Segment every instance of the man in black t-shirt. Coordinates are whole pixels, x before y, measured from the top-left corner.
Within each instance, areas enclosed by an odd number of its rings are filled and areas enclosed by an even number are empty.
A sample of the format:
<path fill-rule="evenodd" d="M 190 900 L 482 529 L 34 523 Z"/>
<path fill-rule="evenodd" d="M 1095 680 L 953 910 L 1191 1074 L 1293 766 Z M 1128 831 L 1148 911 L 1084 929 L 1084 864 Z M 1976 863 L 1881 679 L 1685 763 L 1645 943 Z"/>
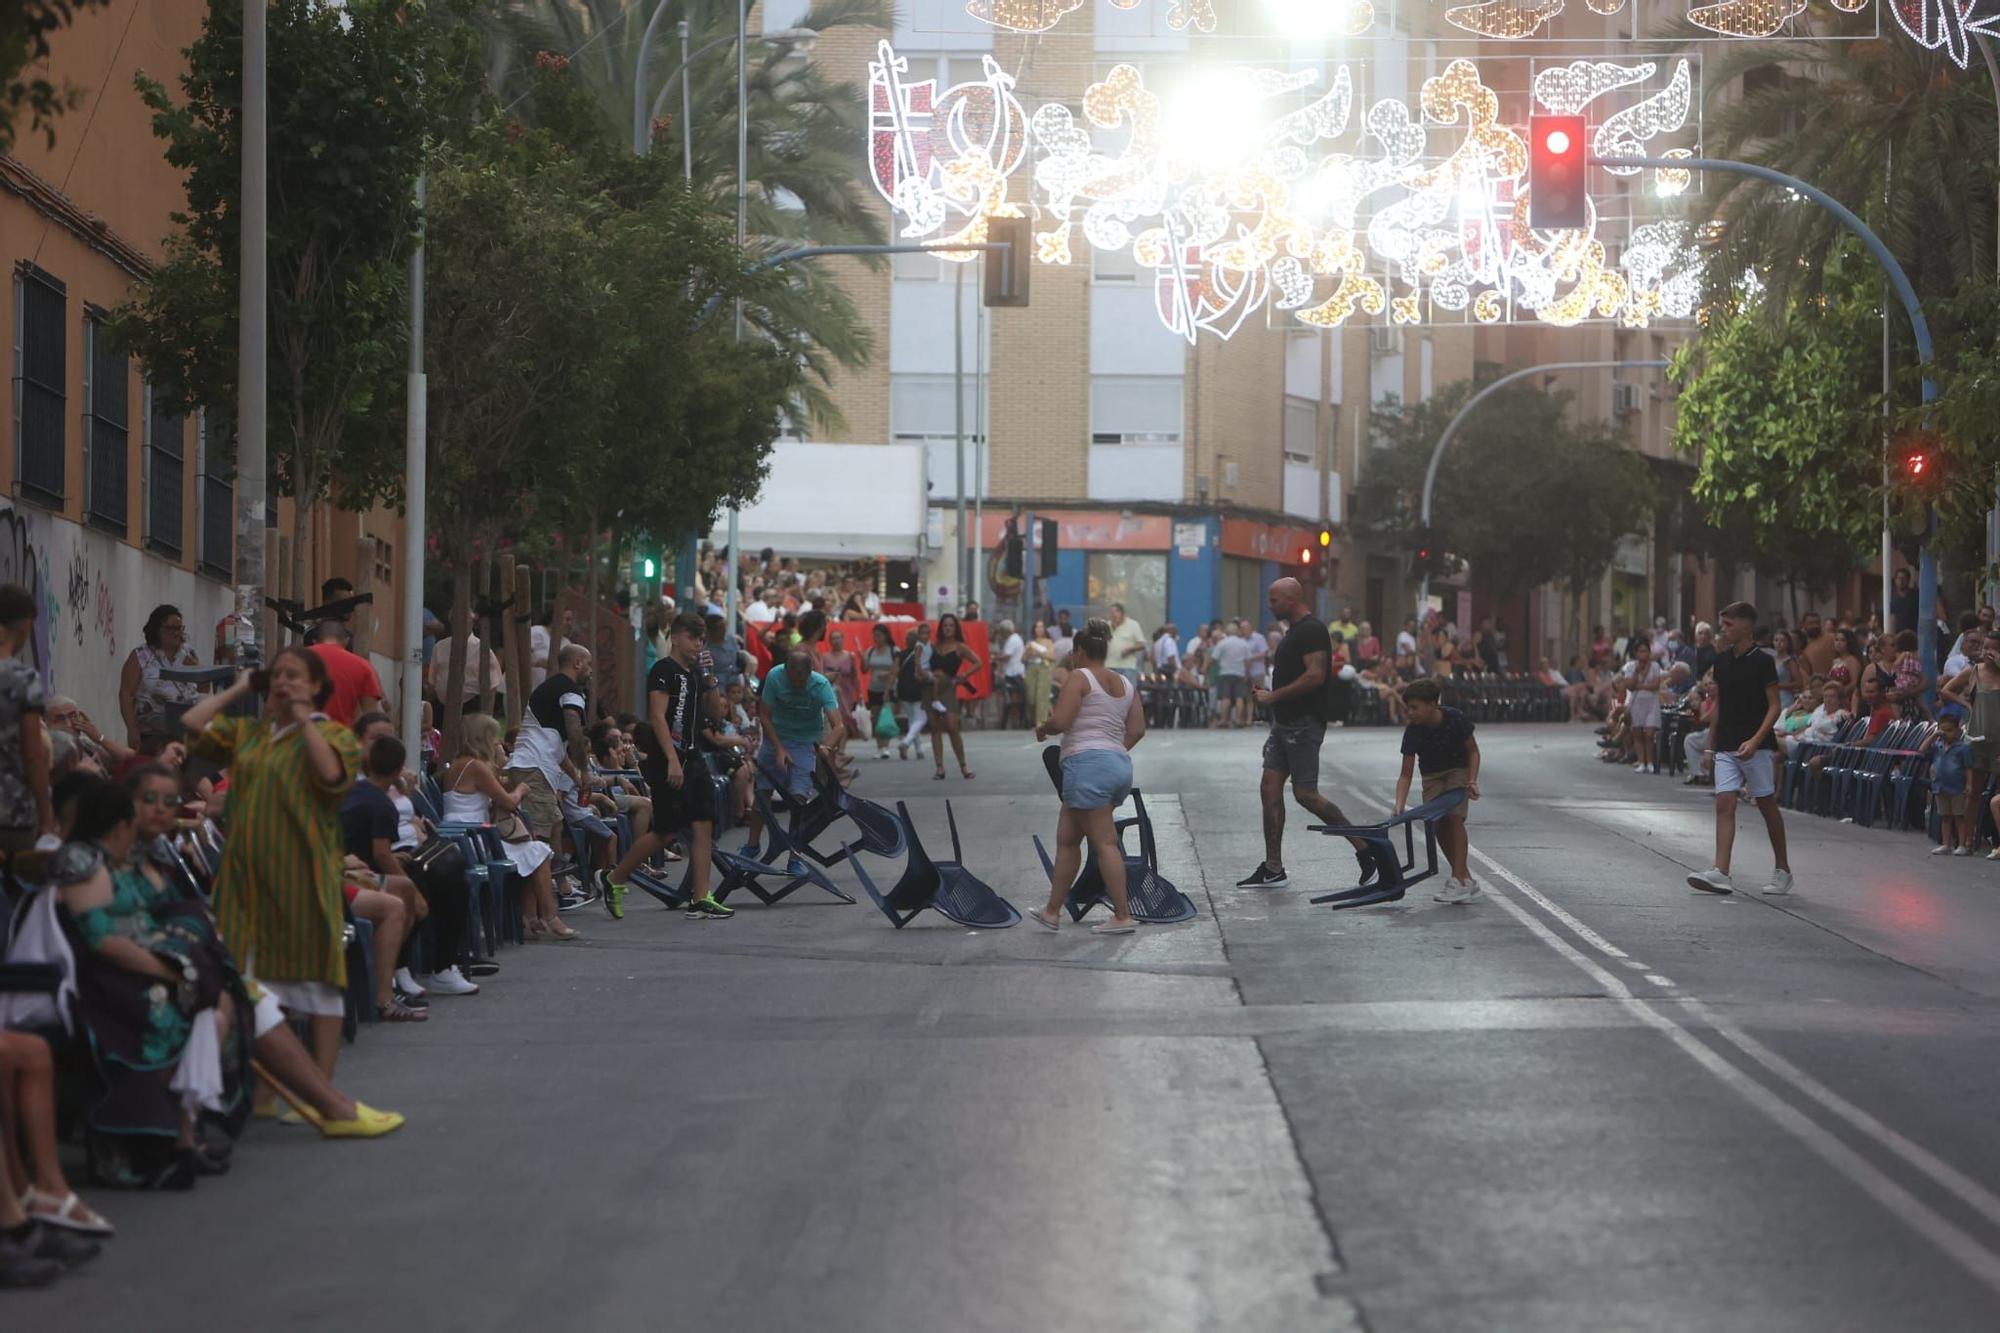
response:
<path fill-rule="evenodd" d="M 557 658 L 558 669 L 532 691 L 504 777 L 524 791 L 519 812 L 536 839 L 555 845 L 563 818 L 563 800 L 577 801 L 578 777 L 587 759 L 586 726 L 588 688 L 593 668 L 592 654 L 579 643 L 564 644 Z"/>
<path fill-rule="evenodd" d="M 1747 792 L 1763 816 L 1777 867 L 1762 892 L 1776 896 L 1792 892 L 1793 885 L 1781 812 L 1776 798 L 1774 726 L 1780 711 L 1776 667 L 1772 656 L 1754 646 L 1755 611 L 1748 603 L 1738 602 L 1724 608 L 1719 617 L 1722 645 L 1712 666 L 1717 700 L 1711 735 L 1717 822 L 1715 865 L 1708 870 L 1689 874 L 1686 881 L 1696 890 L 1723 895 L 1733 891 L 1729 870 L 1735 835 L 1738 792 Z"/>
<path fill-rule="evenodd" d="M 1269 589 L 1268 604 L 1274 617 L 1289 627 L 1272 656 L 1272 688 L 1252 690 L 1254 702 L 1271 710 L 1271 729 L 1263 750 L 1263 770 L 1260 788 L 1265 848 L 1265 860 L 1248 876 L 1238 882 L 1238 887 L 1258 888 L 1281 887 L 1289 883 L 1282 859 L 1282 840 L 1285 823 L 1284 787 L 1289 780 L 1295 801 L 1327 825 L 1346 825 L 1348 821 L 1337 805 L 1319 793 L 1319 752 L 1326 730 L 1331 641 L 1327 627 L 1312 614 L 1301 583 L 1290 577 L 1277 580 Z M 1357 839 L 1349 839 L 1360 857 L 1364 879 L 1377 870 L 1370 847 Z"/>
<path fill-rule="evenodd" d="M 650 790 L 654 813 L 651 830 L 636 839 L 616 868 L 598 874 L 610 914 L 622 918 L 622 903 L 630 875 L 662 845 L 663 836 L 683 829 L 689 833 L 688 857 L 691 893 L 686 911 L 690 920 L 727 919 L 734 911 L 712 898 L 709 888 L 717 795 L 701 739 L 703 719 L 725 716 L 710 657 L 703 647 L 706 635 L 704 617 L 691 611 L 676 613 L 669 627 L 669 653 L 657 661 L 647 676 L 647 719 L 635 730 L 641 772 Z"/>

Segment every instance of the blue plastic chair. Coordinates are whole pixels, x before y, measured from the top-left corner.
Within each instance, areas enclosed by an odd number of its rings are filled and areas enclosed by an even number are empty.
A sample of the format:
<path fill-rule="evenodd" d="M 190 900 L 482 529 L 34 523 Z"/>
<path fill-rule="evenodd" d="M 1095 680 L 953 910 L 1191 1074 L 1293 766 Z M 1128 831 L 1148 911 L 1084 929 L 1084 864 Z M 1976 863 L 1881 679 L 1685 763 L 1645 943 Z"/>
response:
<path fill-rule="evenodd" d="M 1159 872 L 1156 839 L 1139 787 L 1130 792 L 1136 813 L 1113 824 L 1126 868 L 1128 910 L 1135 919 L 1152 924 L 1172 924 L 1192 920 L 1198 914 L 1194 902 Z M 1064 903 L 1073 921 L 1079 921 L 1097 905 L 1110 905 L 1096 851 L 1086 843 L 1084 863 Z M 1050 745 L 1043 750 L 1044 765 L 1059 794 L 1061 790 L 1060 745 Z M 1032 838 L 1046 875 L 1054 876 L 1053 862 L 1038 834 Z M 1137 829 L 1141 848 L 1136 857 L 1124 849 L 1123 836 L 1127 829 Z"/>
<path fill-rule="evenodd" d="M 1331 904 L 1336 910 L 1398 901 L 1405 896 L 1409 887 L 1435 875 L 1439 869 L 1435 822 L 1465 802 L 1466 792 L 1457 788 L 1379 824 L 1368 826 L 1309 825 L 1310 830 L 1333 836 L 1362 839 L 1376 851 L 1375 860 L 1386 872 L 1374 881 L 1365 881 L 1356 887 L 1310 898 L 1312 904 Z M 1414 831 L 1420 823 L 1423 829 L 1426 860 L 1422 869 L 1417 868 Z M 1403 851 L 1398 855 L 1392 834 L 1399 827 L 1403 834 Z"/>
<path fill-rule="evenodd" d="M 965 868 L 952 806 L 949 800 L 945 801 L 954 859 L 936 862 L 927 854 L 904 802 L 897 802 L 897 817 L 903 826 L 908 857 L 901 877 L 885 894 L 877 887 L 859 857 L 850 860 L 868 896 L 898 930 L 928 908 L 963 926 L 982 929 L 1004 929 L 1020 923 L 1021 915 L 1015 907 Z"/>

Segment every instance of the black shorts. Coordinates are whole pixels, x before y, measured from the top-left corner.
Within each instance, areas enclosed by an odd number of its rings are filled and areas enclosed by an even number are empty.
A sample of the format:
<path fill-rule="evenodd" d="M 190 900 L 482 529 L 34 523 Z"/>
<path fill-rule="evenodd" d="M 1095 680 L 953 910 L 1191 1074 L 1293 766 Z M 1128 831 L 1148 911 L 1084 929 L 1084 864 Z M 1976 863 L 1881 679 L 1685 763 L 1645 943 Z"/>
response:
<path fill-rule="evenodd" d="M 653 827 L 655 831 L 679 831 L 699 822 L 712 823 L 716 816 L 716 789 L 707 764 L 699 755 L 683 761 L 684 782 L 677 788 L 668 781 L 668 770 L 664 762 L 648 758 L 641 766 L 641 773 L 649 788 L 653 805 Z"/>

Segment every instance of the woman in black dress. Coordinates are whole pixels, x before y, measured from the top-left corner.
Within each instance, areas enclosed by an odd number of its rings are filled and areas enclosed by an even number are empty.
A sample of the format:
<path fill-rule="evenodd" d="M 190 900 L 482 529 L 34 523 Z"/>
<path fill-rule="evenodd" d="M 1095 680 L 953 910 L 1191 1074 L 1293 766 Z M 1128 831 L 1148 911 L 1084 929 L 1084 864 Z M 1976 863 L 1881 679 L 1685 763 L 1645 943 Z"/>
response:
<path fill-rule="evenodd" d="M 961 729 L 959 684 L 961 679 L 977 672 L 984 664 L 966 643 L 958 616 L 948 613 L 939 617 L 931 646 L 931 667 L 933 686 L 931 735 L 936 780 L 945 779 L 943 751 L 947 735 L 962 776 L 969 780 L 976 776 L 966 765 Z"/>

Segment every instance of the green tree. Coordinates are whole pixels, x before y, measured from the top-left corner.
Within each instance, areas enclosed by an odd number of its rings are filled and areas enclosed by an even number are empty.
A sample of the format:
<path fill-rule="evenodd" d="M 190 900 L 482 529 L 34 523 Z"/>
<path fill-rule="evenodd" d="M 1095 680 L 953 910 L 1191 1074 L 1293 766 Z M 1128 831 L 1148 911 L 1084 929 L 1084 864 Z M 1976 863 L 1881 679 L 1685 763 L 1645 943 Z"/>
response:
<path fill-rule="evenodd" d="M 1826 295 L 1779 305 L 1774 293 L 1758 293 L 1729 308 L 1713 310 L 1701 335 L 1677 350 L 1667 376 L 1679 389 L 1675 447 L 1698 464 L 1691 491 L 1712 528 L 1748 539 L 1761 569 L 1809 589 L 1824 589 L 1865 561 L 1881 527 L 1882 418 L 1879 385 L 1881 309 L 1869 300 L 1869 262 L 1849 251 L 1828 276 Z"/>
<path fill-rule="evenodd" d="M 1519 385 L 1502 390 L 1466 420 L 1441 464 L 1433 497 L 1432 541 L 1497 596 L 1508 597 L 1557 580 L 1578 591 L 1603 576 L 1622 538 L 1645 530 L 1658 490 L 1646 461 L 1627 447 L 1618 433 L 1599 424 L 1578 428 L 1567 417 L 1568 397 Z M 1422 483 L 1435 443 L 1475 387 L 1461 380 L 1417 404 L 1387 401 L 1370 415 L 1376 449 L 1368 455 L 1354 501 L 1366 528 L 1377 537 L 1406 541 L 1418 531 Z"/>
<path fill-rule="evenodd" d="M 300 588 L 313 508 L 323 499 L 360 508 L 399 491 L 401 379 L 407 324 L 406 264 L 419 224 L 413 189 L 430 139 L 459 101 L 473 53 L 460 28 L 432 19 L 451 10 L 412 0 L 350 0 L 341 8 L 306 0 L 272 0 L 268 21 L 270 450 L 276 484 L 295 499 L 291 586 Z M 175 99 L 162 84 L 141 74 L 139 85 L 170 163 L 186 172 L 187 204 L 163 262 L 120 312 L 115 327 L 124 345 L 147 365 L 158 391 L 180 409 L 207 408 L 212 428 L 232 420 L 236 395 L 237 297 L 240 164 L 241 8 L 212 4 Z"/>
<path fill-rule="evenodd" d="M 44 74 L 28 73 L 29 67 L 48 60 L 51 52 L 51 36 L 85 10 L 104 7 L 110 0 L 18 0 L 0 7 L 0 153 L 12 152 L 23 116 L 30 131 L 42 133 L 51 147 L 55 141 L 54 120 L 81 101 L 81 91 L 73 86 L 59 85 Z"/>
<path fill-rule="evenodd" d="M 768 253 L 807 244 L 881 243 L 888 237 L 866 183 L 867 122 L 865 90 L 794 51 L 759 42 L 753 33 L 749 63 L 747 232 L 753 253 Z M 625 150 L 630 149 L 634 79 L 642 36 L 654 10 L 647 0 L 508 0 L 481 23 L 488 40 L 489 76 L 496 94 L 534 124 L 550 119 L 549 86 L 537 79 L 552 55 L 563 58 L 600 129 Z M 718 43 L 689 64 L 693 187 L 714 213 L 734 223 L 736 180 L 737 95 L 733 5 L 715 0 L 661 0 L 669 7 L 656 30 L 646 93 L 650 110 L 681 60 L 675 25 L 684 16 L 690 23 L 689 51 Z M 841 426 L 828 386 L 836 366 L 864 365 L 874 352 L 874 340 L 841 282 L 818 265 L 796 265 L 746 310 L 751 326 L 784 342 L 803 330 L 798 349 L 811 373 L 798 392 L 808 416 L 829 431 Z M 800 24 L 820 34 L 848 27 L 887 28 L 892 8 L 882 0 L 817 0 Z M 653 126 L 652 154 L 679 176 L 682 162 L 681 95 L 676 83 Z M 572 123 L 573 107 L 557 109 L 565 123 Z"/>

